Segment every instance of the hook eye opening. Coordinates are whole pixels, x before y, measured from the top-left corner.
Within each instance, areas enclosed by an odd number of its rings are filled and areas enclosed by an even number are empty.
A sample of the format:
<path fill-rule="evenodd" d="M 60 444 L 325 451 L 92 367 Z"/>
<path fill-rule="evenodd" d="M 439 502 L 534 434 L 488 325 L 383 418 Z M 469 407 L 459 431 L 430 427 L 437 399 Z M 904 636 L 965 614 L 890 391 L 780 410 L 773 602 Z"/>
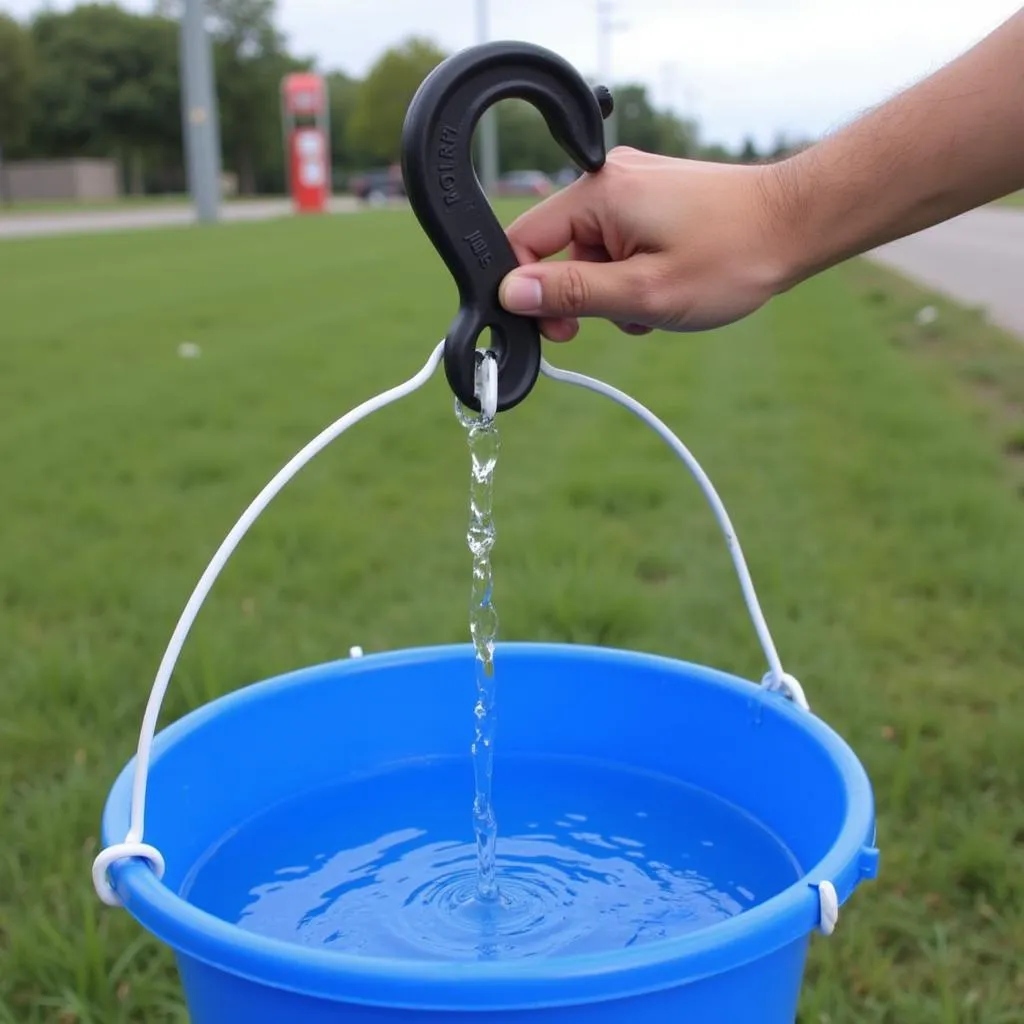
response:
<path fill-rule="evenodd" d="M 508 347 L 499 326 L 484 325 L 477 336 L 475 344 L 475 365 L 479 365 L 487 351 L 493 352 L 496 359 L 499 372 L 503 369 L 507 360 Z"/>

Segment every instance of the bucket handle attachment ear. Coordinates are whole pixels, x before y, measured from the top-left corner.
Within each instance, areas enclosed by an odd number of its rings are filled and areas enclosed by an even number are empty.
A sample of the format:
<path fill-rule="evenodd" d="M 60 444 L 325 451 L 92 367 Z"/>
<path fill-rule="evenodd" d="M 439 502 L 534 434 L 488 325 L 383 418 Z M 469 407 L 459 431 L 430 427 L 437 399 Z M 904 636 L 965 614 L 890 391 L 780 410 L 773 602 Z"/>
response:
<path fill-rule="evenodd" d="M 470 47 L 444 60 L 424 79 L 408 107 L 402 134 L 402 171 L 409 202 L 420 224 L 456 281 L 461 305 L 445 339 L 444 366 L 450 387 L 463 405 L 481 411 L 474 390 L 478 336 L 489 327 L 499 372 L 497 411 L 509 410 L 524 399 L 536 382 L 542 348 L 537 320 L 506 312 L 497 299 L 501 281 L 519 262 L 477 179 L 471 157 L 472 132 L 486 109 L 502 99 L 516 98 L 532 102 L 542 114 L 554 138 L 579 167 L 590 173 L 598 171 L 606 160 L 603 121 L 613 110 L 612 94 L 604 87 L 591 88 L 571 64 L 550 50 L 530 43 L 501 41 Z"/>
<path fill-rule="evenodd" d="M 362 419 L 419 389 L 430 380 L 443 357 L 445 341 L 438 342 L 422 368 L 410 379 L 360 404 L 323 430 L 286 463 L 252 501 L 219 546 L 188 599 L 161 660 L 144 713 L 136 755 L 128 831 L 124 840 L 104 848 L 94 860 L 91 873 L 95 890 L 102 903 L 115 907 L 122 903 L 108 876 L 111 867 L 122 860 L 145 860 L 159 879 L 166 868 L 161 851 L 143 841 L 148 777 L 152 745 L 163 700 L 183 645 L 199 612 L 215 582 L 245 534 L 285 485 L 326 446 Z M 727 513 L 709 478 L 681 440 L 651 410 L 613 386 L 576 372 L 555 368 L 542 359 L 538 370 L 550 379 L 579 386 L 607 397 L 628 409 L 658 434 L 688 468 L 709 503 L 723 533 L 741 585 L 744 599 L 770 668 L 761 681 L 762 689 L 779 692 L 806 712 L 810 708 L 798 680 L 785 673 L 758 602 L 740 545 Z M 354 646 L 349 655 L 362 658 L 362 649 Z M 831 918 L 823 901 L 823 922 Z M 476 394 L 478 403 L 486 398 L 483 394 Z"/>

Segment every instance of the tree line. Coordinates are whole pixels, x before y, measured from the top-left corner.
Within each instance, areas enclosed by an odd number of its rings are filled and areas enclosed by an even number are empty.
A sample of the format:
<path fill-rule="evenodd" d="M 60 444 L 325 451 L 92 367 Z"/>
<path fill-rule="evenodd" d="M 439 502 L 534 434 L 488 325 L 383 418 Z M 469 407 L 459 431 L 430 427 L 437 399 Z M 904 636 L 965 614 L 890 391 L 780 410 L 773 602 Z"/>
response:
<path fill-rule="evenodd" d="M 185 191 L 179 64 L 179 19 L 182 0 L 156 0 L 152 13 L 134 13 L 111 3 L 86 3 L 62 12 L 44 9 L 23 23 L 0 13 L 0 156 L 11 159 L 95 156 L 117 158 L 127 192 Z M 224 170 L 235 173 L 241 194 L 280 192 L 286 180 L 278 94 L 282 77 L 292 71 L 317 70 L 314 58 L 292 53 L 276 24 L 276 0 L 206 0 L 214 61 Z M 422 79 L 448 55 L 428 39 L 411 38 L 384 52 L 361 80 L 338 70 L 327 72 L 332 163 L 336 187 L 343 187 L 349 174 L 398 161 L 405 109 Z M 756 160 L 762 157 L 749 139 L 738 153 L 700 143 L 697 123 L 655 108 L 643 84 L 625 84 L 615 89 L 619 142 L 656 153 L 721 160 Z M 500 170 L 536 169 L 553 173 L 568 161 L 533 106 L 509 99 L 497 105 Z M 781 139 L 773 154 L 777 155 L 787 147 Z"/>

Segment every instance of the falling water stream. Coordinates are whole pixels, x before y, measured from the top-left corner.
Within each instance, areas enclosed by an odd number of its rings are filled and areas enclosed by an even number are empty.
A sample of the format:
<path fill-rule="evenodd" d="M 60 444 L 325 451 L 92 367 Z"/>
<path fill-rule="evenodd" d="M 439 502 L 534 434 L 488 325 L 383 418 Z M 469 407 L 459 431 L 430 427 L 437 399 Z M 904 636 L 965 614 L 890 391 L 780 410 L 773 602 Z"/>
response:
<path fill-rule="evenodd" d="M 495 418 L 470 412 L 457 403 L 455 412 L 466 430 L 471 457 L 470 505 L 467 541 L 472 557 L 472 578 L 470 612 L 470 630 L 476 653 L 477 700 L 474 707 L 475 735 L 472 750 L 475 779 L 473 814 L 478 863 L 477 896 L 483 902 L 497 899 L 496 850 L 497 824 L 492 802 L 493 748 L 495 729 L 495 708 L 496 690 L 493 658 L 498 622 L 493 602 L 493 574 L 489 555 L 496 539 L 493 518 L 493 482 L 500 440 Z"/>

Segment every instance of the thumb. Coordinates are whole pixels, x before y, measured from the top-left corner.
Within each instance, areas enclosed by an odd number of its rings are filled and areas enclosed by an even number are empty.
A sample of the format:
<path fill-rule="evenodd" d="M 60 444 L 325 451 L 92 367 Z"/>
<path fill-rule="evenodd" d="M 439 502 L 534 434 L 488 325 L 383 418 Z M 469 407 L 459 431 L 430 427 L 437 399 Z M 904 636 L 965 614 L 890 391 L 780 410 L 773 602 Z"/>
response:
<path fill-rule="evenodd" d="M 642 299 L 647 290 L 635 270 L 624 262 L 599 262 L 561 260 L 522 266 L 506 275 L 499 289 L 499 301 L 507 311 L 521 315 L 550 318 L 595 316 L 621 321 L 643 321 L 647 315 Z"/>

